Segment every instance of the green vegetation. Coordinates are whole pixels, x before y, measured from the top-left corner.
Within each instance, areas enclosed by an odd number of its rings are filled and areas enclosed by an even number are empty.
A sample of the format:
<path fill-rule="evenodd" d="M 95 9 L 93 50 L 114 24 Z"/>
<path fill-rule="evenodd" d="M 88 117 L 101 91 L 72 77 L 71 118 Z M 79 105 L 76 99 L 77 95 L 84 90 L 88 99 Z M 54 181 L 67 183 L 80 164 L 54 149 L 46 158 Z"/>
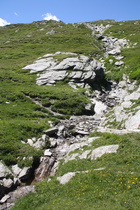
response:
<path fill-rule="evenodd" d="M 36 162 L 38 158 L 42 155 L 43 150 L 36 150 L 32 147 L 26 144 L 28 138 L 36 137 L 38 138 L 42 135 L 43 131 L 50 127 L 49 122 L 58 123 L 60 119 L 65 119 L 71 115 L 79 115 L 86 114 L 85 105 L 90 102 L 84 91 L 80 88 L 76 90 L 67 85 L 67 81 L 59 82 L 54 86 L 40 86 L 36 85 L 36 74 L 32 74 L 27 70 L 21 69 L 29 64 L 33 63 L 37 58 L 49 53 L 54 53 L 58 51 L 65 52 L 70 52 L 87 55 L 91 58 L 99 59 L 103 57 L 104 53 L 102 41 L 96 39 L 92 34 L 91 30 L 87 28 L 84 24 L 66 24 L 62 22 L 48 21 L 42 21 L 29 24 L 18 24 L 0 27 L 0 89 L 1 93 L 0 98 L 0 159 L 8 166 L 18 163 L 20 167 L 28 166 Z M 36 193 L 31 193 L 19 201 L 13 209 L 38 209 L 42 210 L 51 209 L 103 209 L 120 209 L 138 210 L 140 205 L 139 196 L 139 169 L 139 165 L 137 164 L 140 160 L 139 149 L 140 134 L 132 134 L 121 136 L 97 133 L 102 137 L 95 141 L 89 149 L 103 145 L 114 144 L 120 144 L 117 154 L 107 154 L 95 161 L 89 160 L 91 159 L 71 161 L 61 166 L 50 182 L 45 180 L 36 186 Z M 98 25 L 103 24 L 110 24 L 113 26 L 106 30 L 105 35 L 121 38 L 125 38 L 130 40 L 130 47 L 122 50 L 124 64 L 120 69 L 114 65 L 115 59 L 110 57 L 105 60 L 106 71 L 111 71 L 106 75 L 106 79 L 120 81 L 124 73 L 130 76 L 130 80 L 136 80 L 140 83 L 140 21 L 116 22 L 109 20 L 93 22 Z M 89 173 L 77 173 L 75 177 L 68 183 L 64 186 L 59 184 L 56 177 L 71 171 L 82 171 L 87 169 Z M 70 55 L 56 55 L 55 58 L 61 61 L 65 58 L 70 57 Z M 105 167 L 105 170 L 97 171 L 93 169 Z M 114 59 L 111 65 L 108 59 Z M 46 141 L 46 149 L 50 143 Z M 134 103 L 134 106 L 139 103 L 139 100 Z"/>
<path fill-rule="evenodd" d="M 38 209 L 36 210 L 59 209 L 66 209 L 68 210 L 72 208 L 77 210 L 84 209 L 101 209 L 99 210 L 108 209 L 117 209 L 126 210 L 124 209 L 138 210 L 140 203 L 139 197 L 140 183 L 140 166 L 138 163 L 140 160 L 140 153 L 139 155 L 140 145 L 139 143 L 140 139 L 140 134 L 119 135 L 104 133 L 105 134 L 98 133 L 94 133 L 90 136 L 100 136 L 100 139 L 95 140 L 93 143 L 93 148 L 105 145 L 119 144 L 119 148 L 117 153 L 111 154 L 106 154 L 96 160 L 85 159 L 81 160 L 70 161 L 60 166 L 55 177 L 52 177 L 52 180 L 48 183 L 47 179 L 40 183 L 36 187 L 36 192 L 30 194 L 26 196 L 22 199 L 18 201 L 13 210 L 20 210 L 28 208 L 29 210 Z M 87 171 L 88 169 L 88 173 L 77 173 L 66 185 L 61 185 L 56 179 L 57 176 L 61 176 L 68 172 L 81 171 Z M 93 170 L 99 168 L 106 168 L 103 170 Z"/>
<path fill-rule="evenodd" d="M 0 102 L 0 111 L 1 109 L 0 122 L 1 131 L 0 136 L 0 157 L 7 165 L 14 164 L 24 157 L 38 156 L 38 152 L 29 146 L 20 142 L 22 141 L 26 142 L 28 138 L 35 137 L 39 137 L 45 129 L 49 128 L 48 121 L 59 122 L 60 116 L 55 116 L 46 108 L 49 107 L 56 112 L 60 112 L 66 115 L 61 117 L 65 118 L 69 115 L 74 114 L 82 114 L 85 112 L 84 105 L 89 101 L 82 91 L 75 92 L 67 84 L 59 84 L 53 87 L 47 86 L 42 86 L 40 87 L 35 84 L 36 75 L 30 74 L 28 70 L 21 69 L 28 64 L 30 64 L 39 57 L 49 53 L 53 53 L 57 51 L 82 53 L 88 55 L 93 54 L 97 56 L 102 53 L 101 46 L 91 35 L 91 31 L 83 25 L 79 26 L 70 24 L 65 24 L 61 22 L 49 21 L 42 21 L 29 24 L 18 24 L 0 27 L 0 32 L 1 36 L 0 41 L 0 81 L 1 79 L 0 87 L 1 91 Z M 59 55 L 58 54 L 57 59 L 63 59 L 65 58 Z M 42 106 L 35 104 L 35 101 L 39 102 Z M 27 165 L 26 159 L 24 164 Z M 94 46 L 98 44 L 98 48 Z"/>
<path fill-rule="evenodd" d="M 111 23 L 112 27 L 108 28 L 105 32 L 106 35 L 109 36 L 113 36 L 119 38 L 124 38 L 130 41 L 129 43 L 130 47 L 131 48 L 126 48 L 122 50 L 121 55 L 125 57 L 124 58 L 123 60 L 125 65 L 122 67 L 120 69 L 115 67 L 114 62 L 111 67 L 109 63 L 107 63 L 107 69 L 111 70 L 111 73 L 107 74 L 108 78 L 110 79 L 114 78 L 117 80 L 123 79 L 122 78 L 122 76 L 125 72 L 125 74 L 129 75 L 131 80 L 137 80 L 139 84 L 140 80 L 140 22 L 139 20 L 137 21 L 129 21 L 117 22 L 113 22 Z"/>

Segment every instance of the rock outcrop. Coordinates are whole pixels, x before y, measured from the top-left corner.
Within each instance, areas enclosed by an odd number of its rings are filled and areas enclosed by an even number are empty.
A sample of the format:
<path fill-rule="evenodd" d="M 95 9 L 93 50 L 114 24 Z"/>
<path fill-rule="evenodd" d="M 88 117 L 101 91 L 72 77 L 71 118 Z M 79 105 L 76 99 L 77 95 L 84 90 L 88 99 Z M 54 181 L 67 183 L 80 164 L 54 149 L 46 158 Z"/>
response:
<path fill-rule="evenodd" d="M 93 88 L 94 85 L 103 81 L 104 77 L 104 63 L 103 59 L 99 61 L 95 59 L 91 59 L 87 56 L 69 52 L 57 52 L 53 54 L 47 54 L 40 58 L 32 64 L 23 68 L 33 73 L 37 73 L 37 78 L 36 83 L 39 85 L 54 85 L 59 81 L 63 81 L 67 79 L 69 85 L 73 88 L 81 87 L 86 89 L 86 93 L 92 102 L 86 105 L 85 109 L 93 114 L 89 116 L 72 116 L 66 120 L 61 120 L 56 126 L 44 131 L 44 134 L 39 138 L 32 137 L 26 141 L 28 144 L 36 149 L 44 149 L 44 153 L 40 159 L 37 168 L 25 167 L 22 169 L 16 164 L 9 169 L 4 163 L 0 161 L 0 204 L 7 202 L 8 203 L 3 205 L 3 209 L 7 209 L 11 207 L 15 201 L 17 199 L 28 192 L 34 192 L 34 186 L 26 187 L 21 187 L 12 193 L 8 193 L 13 189 L 14 189 L 23 181 L 27 180 L 30 176 L 31 172 L 33 172 L 35 177 L 34 181 L 37 182 L 42 180 L 48 176 L 54 175 L 59 165 L 59 161 L 64 158 L 64 163 L 73 160 L 77 158 L 82 159 L 90 158 L 91 160 L 95 160 L 105 154 L 110 153 L 116 153 L 120 145 L 109 145 L 103 146 L 93 149 L 82 150 L 84 146 L 91 146 L 91 143 L 99 137 L 92 138 L 88 138 L 88 135 L 95 130 L 103 132 L 123 133 L 127 133 L 135 130 L 140 132 L 140 114 L 139 107 L 136 102 L 140 97 L 140 88 L 136 88 L 136 83 L 131 84 L 128 78 L 124 75 L 124 80 L 118 83 L 114 82 L 108 83 L 106 88 Z M 111 55 L 116 59 L 115 64 L 119 69 L 123 64 L 124 66 L 123 56 L 121 56 L 121 49 L 124 48 L 129 47 L 129 40 L 104 36 L 103 33 L 110 25 L 103 26 L 103 25 L 98 26 L 93 24 L 86 23 L 86 26 L 92 30 L 92 34 L 103 42 L 104 50 L 104 59 Z M 66 183 L 79 172 L 70 172 L 60 177 L 56 179 L 62 184 Z M 111 130 L 110 126 L 115 121 L 120 128 L 124 127 L 124 130 Z M 50 144 L 49 149 L 45 149 L 47 140 Z M 94 94 L 91 94 L 89 90 L 94 90 Z M 71 154 L 74 150 L 76 153 Z M 133 94 L 129 92 L 133 90 Z M 96 169 L 100 171 L 104 169 Z M 109 63 L 113 62 L 111 59 Z M 66 57 L 63 60 L 62 57 Z M 80 149 L 80 155 L 78 152 Z M 48 33 L 53 33 L 52 31 Z M 35 100 L 33 102 L 37 103 Z M 41 106 L 40 103 L 37 104 Z"/>
<path fill-rule="evenodd" d="M 61 52 L 55 52 L 57 53 L 44 55 L 43 58 L 40 58 L 32 64 L 25 67 L 23 68 L 30 70 L 31 73 L 38 73 L 37 84 L 40 85 L 53 85 L 57 83 L 55 82 L 61 81 L 67 78 L 70 82 L 74 82 L 78 85 L 79 83 L 79 85 L 83 84 L 84 87 L 86 83 L 92 84 L 96 79 L 102 80 L 104 76 L 103 68 L 103 64 L 95 59 L 93 60 L 86 56 L 68 52 L 69 53 Z M 71 57 L 66 58 L 61 61 L 59 61 L 56 57 L 60 55 L 66 55 Z"/>

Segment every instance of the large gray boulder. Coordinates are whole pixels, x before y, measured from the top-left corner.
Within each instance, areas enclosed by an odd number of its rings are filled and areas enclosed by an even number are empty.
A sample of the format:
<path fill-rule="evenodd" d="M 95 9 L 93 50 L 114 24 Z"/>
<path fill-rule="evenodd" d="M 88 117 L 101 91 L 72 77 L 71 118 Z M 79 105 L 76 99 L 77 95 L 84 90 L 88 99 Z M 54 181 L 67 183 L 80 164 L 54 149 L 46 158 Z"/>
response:
<path fill-rule="evenodd" d="M 40 58 L 32 64 L 28 65 L 22 69 L 30 70 L 31 73 L 38 73 L 37 84 L 40 85 L 54 85 L 57 81 L 61 81 L 65 79 L 65 78 L 69 78 L 72 81 L 77 82 L 81 82 L 85 81 L 86 83 L 93 82 L 97 76 L 99 78 L 97 79 L 102 79 L 104 75 L 103 66 L 103 64 L 95 59 L 91 60 L 89 57 L 72 53 L 57 52 L 53 54 L 48 54 Z M 57 57 L 59 54 L 71 56 L 66 58 L 61 61 L 58 60 Z"/>
<path fill-rule="evenodd" d="M 125 125 L 126 129 L 131 130 L 140 129 L 140 110 L 138 111 L 132 116 L 127 119 L 129 120 L 126 120 Z"/>
<path fill-rule="evenodd" d="M 91 160 L 95 160 L 99 157 L 100 157 L 105 154 L 110 153 L 116 153 L 118 148 L 119 148 L 119 145 L 108 145 L 106 146 L 102 146 L 97 148 L 92 151 L 91 156 Z"/>

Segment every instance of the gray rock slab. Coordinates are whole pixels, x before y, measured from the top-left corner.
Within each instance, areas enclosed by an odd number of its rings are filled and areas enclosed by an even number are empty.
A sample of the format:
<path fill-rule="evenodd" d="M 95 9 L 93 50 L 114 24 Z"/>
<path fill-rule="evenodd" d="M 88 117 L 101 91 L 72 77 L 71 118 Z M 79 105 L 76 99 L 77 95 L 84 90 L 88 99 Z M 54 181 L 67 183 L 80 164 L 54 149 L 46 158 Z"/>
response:
<path fill-rule="evenodd" d="M 50 135 L 54 134 L 58 132 L 58 128 L 54 127 L 55 128 L 51 128 L 44 131 L 45 134 L 49 136 Z"/>
<path fill-rule="evenodd" d="M 125 125 L 126 129 L 130 130 L 139 129 L 140 129 L 140 110 L 136 112 L 135 115 L 132 116 L 127 119 L 129 120 L 126 120 Z"/>
<path fill-rule="evenodd" d="M 65 163 L 72 160 L 75 160 L 77 156 L 78 158 L 79 154 L 80 153 L 75 153 L 73 154 L 69 156 L 69 155 L 65 157 Z"/>
<path fill-rule="evenodd" d="M 14 183 L 14 181 L 13 180 L 9 178 L 9 179 L 4 178 L 3 181 L 3 186 L 7 188 L 11 188 L 11 187 Z"/>
<path fill-rule="evenodd" d="M 12 175 L 12 173 L 8 168 L 5 164 L 4 166 L 4 162 L 3 164 L 1 160 L 0 163 L 0 178 L 3 178 L 7 176 L 8 175 Z"/>
<path fill-rule="evenodd" d="M 87 150 L 85 151 L 80 155 L 79 156 L 80 159 L 87 159 L 88 156 L 91 151 L 92 150 Z"/>
<path fill-rule="evenodd" d="M 79 79 L 79 81 L 82 77 L 82 72 L 81 71 L 77 71 L 75 72 L 71 72 L 69 75 L 70 78 L 75 79 Z"/>
<path fill-rule="evenodd" d="M 88 141 L 86 142 L 91 143 L 97 139 L 101 138 L 99 137 L 91 137 L 86 140 Z"/>
<path fill-rule="evenodd" d="M 119 148 L 119 145 L 108 145 L 106 146 L 102 146 L 97 148 L 92 151 L 91 156 L 91 160 L 95 160 L 99 157 L 100 157 L 105 154 L 110 153 L 116 153 L 118 148 Z"/>
<path fill-rule="evenodd" d="M 52 71 L 48 71 L 45 73 L 41 74 L 39 78 L 37 80 L 37 84 L 40 85 L 47 84 L 47 83 L 51 84 L 57 82 L 55 81 L 60 81 L 65 79 L 68 74 L 66 71 L 58 71 L 50 70 Z"/>
<path fill-rule="evenodd" d="M 52 155 L 52 151 L 51 153 L 50 149 L 46 149 L 44 152 L 44 156 L 48 156 L 51 157 Z"/>
<path fill-rule="evenodd" d="M 70 181 L 70 179 L 74 177 L 76 173 L 77 172 L 69 172 L 69 173 L 62 175 L 64 176 L 58 177 L 57 176 L 57 180 L 61 183 L 59 184 L 63 184 L 63 185 Z"/>
<path fill-rule="evenodd" d="M 47 58 L 45 60 L 45 58 L 38 60 L 32 64 L 29 65 L 23 68 L 24 69 L 32 71 L 30 72 L 32 73 L 39 72 L 43 71 L 47 69 L 51 69 L 58 63 L 51 57 Z"/>
<path fill-rule="evenodd" d="M 21 171 L 18 177 L 19 179 L 23 179 L 29 176 L 29 173 L 30 167 L 24 167 Z"/>
<path fill-rule="evenodd" d="M 0 204 L 2 204 L 6 202 L 10 197 L 9 195 L 6 195 L 0 200 Z"/>

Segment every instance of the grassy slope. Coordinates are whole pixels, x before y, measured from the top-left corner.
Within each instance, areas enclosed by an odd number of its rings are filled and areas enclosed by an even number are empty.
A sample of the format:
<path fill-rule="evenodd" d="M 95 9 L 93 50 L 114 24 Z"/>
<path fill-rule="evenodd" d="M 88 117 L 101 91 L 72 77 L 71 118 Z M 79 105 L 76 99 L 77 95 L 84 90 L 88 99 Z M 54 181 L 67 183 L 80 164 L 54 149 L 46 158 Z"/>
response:
<path fill-rule="evenodd" d="M 111 73 L 107 75 L 107 78 L 114 79 L 115 79 L 118 81 L 122 79 L 122 76 L 124 73 L 129 75 L 131 80 L 137 80 L 139 84 L 140 82 L 140 22 L 139 20 L 137 21 L 130 21 L 116 22 L 112 23 L 112 27 L 111 27 L 105 31 L 105 34 L 119 38 L 124 38 L 128 40 L 130 40 L 130 48 L 124 49 L 122 51 L 121 55 L 125 56 L 124 57 L 124 63 L 125 65 L 120 69 L 113 65 L 112 63 L 112 65 L 108 62 L 110 58 L 112 59 L 111 55 L 106 61 L 106 63 L 107 71 L 111 69 Z M 135 44 L 136 42 L 136 46 Z"/>
<path fill-rule="evenodd" d="M 21 69 L 28 64 L 30 64 L 39 57 L 49 53 L 53 53 L 57 51 L 81 53 L 92 56 L 97 56 L 102 53 L 100 44 L 91 35 L 91 31 L 83 25 L 78 26 L 77 23 L 74 27 L 72 24 L 65 24 L 61 22 L 50 21 L 48 22 L 42 21 L 44 22 L 35 22 L 31 24 L 19 24 L 0 27 L 0 81 L 1 79 L 0 88 L 1 92 L 0 103 L 1 116 L 0 117 L 0 124 L 1 130 L 0 137 L 0 158 L 8 165 L 16 163 L 19 155 L 21 159 L 25 156 L 28 157 L 37 155 L 35 151 L 30 147 L 21 143 L 21 140 L 26 142 L 28 137 L 39 136 L 43 130 L 49 128 L 48 120 L 55 122 L 59 120 L 59 116 L 55 116 L 45 109 L 33 103 L 27 96 L 37 100 L 45 106 L 50 106 L 50 99 L 54 99 L 54 104 L 52 104 L 52 109 L 63 113 L 67 115 L 72 114 L 82 114 L 84 111 L 84 104 L 88 102 L 88 98 L 81 92 L 74 92 L 72 88 L 65 84 L 59 84 L 54 87 L 50 87 L 44 86 L 40 87 L 35 84 L 36 75 L 31 74 L 27 71 Z M 48 32 L 53 32 L 53 34 L 48 34 Z M 74 105 L 75 109 L 72 109 Z M 26 164 L 27 160 L 23 165 Z"/>
<path fill-rule="evenodd" d="M 51 21 L 49 22 L 40 22 L 24 25 L 25 24 L 12 25 L 0 28 L 0 77 L 1 81 L 0 86 L 1 90 L 0 107 L 1 112 L 0 121 L 1 132 L 0 135 L 0 159 L 4 160 L 7 165 L 17 163 L 17 157 L 20 156 L 19 162 L 21 166 L 30 164 L 29 160 L 25 162 L 21 161 L 24 156 L 28 157 L 33 156 L 39 156 L 42 151 L 37 152 L 32 148 L 21 143 L 21 139 L 25 141 L 29 138 L 35 136 L 40 136 L 43 130 L 49 128 L 48 119 L 56 122 L 60 117 L 54 116 L 45 109 L 35 104 L 28 98 L 24 95 L 27 95 L 41 102 L 47 106 L 50 106 L 50 99 L 55 100 L 54 109 L 60 111 L 59 101 L 63 101 L 76 96 L 78 101 L 80 96 L 81 101 L 85 103 L 88 99 L 82 94 L 75 94 L 72 89 L 63 83 L 63 90 L 61 84 L 55 87 L 50 87 L 44 86 L 40 87 L 35 84 L 36 75 L 30 74 L 28 71 L 22 70 L 22 67 L 32 63 L 37 58 L 48 53 L 53 53 L 57 51 L 63 51 L 81 53 L 99 58 L 103 55 L 101 43 L 96 41 L 91 35 L 91 31 L 83 26 L 60 23 Z M 46 180 L 37 186 L 37 194 L 31 194 L 16 204 L 15 209 L 22 209 L 26 208 L 31 209 L 84 209 L 101 209 L 138 209 L 139 205 L 138 195 L 139 177 L 138 173 L 139 169 L 137 164 L 139 159 L 139 135 L 126 136 L 122 137 L 111 136 L 102 138 L 101 145 L 113 143 L 122 143 L 118 153 L 100 158 L 97 162 L 88 160 L 72 162 L 66 164 L 58 171 L 58 175 L 62 175 L 66 172 L 70 171 L 91 169 L 91 173 L 76 175 L 66 186 L 62 186 L 54 179 L 48 184 Z M 119 75 L 112 66 L 112 73 L 113 77 L 117 77 L 124 72 L 130 73 L 132 79 L 139 79 L 139 35 L 139 25 L 134 24 L 134 22 L 123 22 L 123 26 L 118 23 L 111 23 L 113 26 L 105 33 L 113 35 L 120 38 L 124 37 L 129 39 L 133 43 L 138 42 L 134 49 L 127 49 L 123 50 L 124 60 L 128 68 L 119 70 Z M 106 167 L 103 172 L 93 171 L 93 168 Z M 66 107 L 65 112 L 69 111 L 69 115 L 73 113 L 72 107 Z M 53 29 L 56 33 L 49 35 L 45 34 Z M 77 105 L 78 112 L 81 110 L 81 105 Z"/>
<path fill-rule="evenodd" d="M 103 134 L 95 133 L 90 136 L 100 135 L 102 137 L 93 142 L 93 146 L 89 149 L 104 145 L 119 144 L 119 148 L 117 154 L 108 154 L 104 155 L 96 160 L 92 160 L 88 159 L 82 160 L 70 161 L 60 166 L 57 172 L 55 177 L 53 177 L 51 181 L 47 183 L 47 179 L 40 183 L 36 187 L 36 193 L 32 193 L 26 196 L 22 199 L 18 201 L 13 210 L 18 210 L 27 209 L 31 210 L 35 209 L 40 210 L 50 210 L 63 209 L 68 210 L 72 208 L 77 210 L 84 209 L 89 210 L 94 209 L 98 209 L 102 210 L 107 209 L 118 210 L 123 210 L 127 209 L 132 210 L 138 210 L 140 203 L 139 197 L 140 185 L 140 165 L 138 164 L 140 160 L 140 143 L 139 145 L 140 138 L 140 134 L 119 135 L 111 134 Z M 81 171 L 85 171 L 88 170 L 88 173 L 79 173 L 74 177 L 65 185 L 61 185 L 56 179 L 57 176 L 61 176 L 68 172 Z M 105 170 L 97 171 L 93 170 L 99 168 L 105 168 Z M 85 150 L 89 148 L 84 148 Z"/>

